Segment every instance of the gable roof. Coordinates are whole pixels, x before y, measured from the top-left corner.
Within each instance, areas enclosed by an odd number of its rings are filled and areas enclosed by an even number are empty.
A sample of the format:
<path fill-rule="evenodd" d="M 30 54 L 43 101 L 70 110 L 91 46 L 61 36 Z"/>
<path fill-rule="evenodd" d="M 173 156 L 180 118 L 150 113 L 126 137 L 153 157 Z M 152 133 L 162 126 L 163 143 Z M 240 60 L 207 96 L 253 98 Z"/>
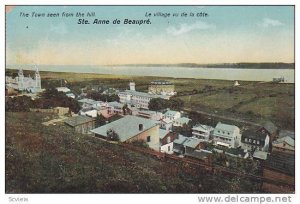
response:
<path fill-rule="evenodd" d="M 162 139 L 168 135 L 169 131 L 163 129 L 159 129 L 159 138 Z"/>
<path fill-rule="evenodd" d="M 185 122 L 186 124 L 192 119 L 190 119 L 186 117 L 182 117 L 177 119 L 174 121 L 177 122 L 184 124 Z"/>
<path fill-rule="evenodd" d="M 255 131 L 251 129 L 247 129 L 249 130 L 245 130 L 242 134 L 242 138 L 241 136 L 242 140 L 244 140 L 246 138 L 264 141 L 266 138 L 267 134 L 265 134 L 259 131 Z"/>
<path fill-rule="evenodd" d="M 195 148 L 199 145 L 202 140 L 203 142 L 203 140 L 196 138 L 191 137 L 187 138 L 184 142 L 183 145 L 188 147 Z"/>
<path fill-rule="evenodd" d="M 265 128 L 268 132 L 272 134 L 276 132 L 277 131 L 277 127 L 271 122 L 269 121 L 263 124 L 263 128 Z"/>
<path fill-rule="evenodd" d="M 64 122 L 73 127 L 83 124 L 94 121 L 96 119 L 91 118 L 87 116 L 82 115 L 78 115 L 80 116 L 71 117 L 64 120 Z"/>
<path fill-rule="evenodd" d="M 178 113 L 180 114 L 180 112 L 171 110 L 169 110 L 163 114 L 166 115 L 174 115 Z"/>
<path fill-rule="evenodd" d="M 99 127 L 92 130 L 90 131 L 101 136 L 107 137 L 107 131 L 111 129 L 115 131 L 119 136 L 121 142 L 123 142 L 147 130 L 158 125 L 156 121 L 139 117 L 130 115 L 126 115 L 126 116 L 120 119 L 100 127 Z M 139 125 L 142 124 L 144 129 L 140 130 L 139 129 Z"/>
<path fill-rule="evenodd" d="M 191 129 L 193 130 L 205 132 L 212 131 L 214 128 L 210 126 L 206 125 L 204 125 L 200 124 L 200 125 L 195 126 Z"/>
<path fill-rule="evenodd" d="M 279 134 L 279 138 L 281 138 L 287 136 L 291 137 L 291 138 L 295 139 L 295 132 L 287 130 L 280 130 Z"/>
<path fill-rule="evenodd" d="M 283 143 L 284 142 L 291 146 L 295 147 L 295 140 L 292 138 L 288 136 L 280 138 L 273 142 L 273 144 Z"/>
<path fill-rule="evenodd" d="M 220 130 L 224 130 L 230 132 L 234 132 L 235 130 L 239 130 L 239 129 L 238 127 L 234 125 L 224 124 L 220 122 L 219 121 L 215 128 L 216 131 L 216 129 Z"/>

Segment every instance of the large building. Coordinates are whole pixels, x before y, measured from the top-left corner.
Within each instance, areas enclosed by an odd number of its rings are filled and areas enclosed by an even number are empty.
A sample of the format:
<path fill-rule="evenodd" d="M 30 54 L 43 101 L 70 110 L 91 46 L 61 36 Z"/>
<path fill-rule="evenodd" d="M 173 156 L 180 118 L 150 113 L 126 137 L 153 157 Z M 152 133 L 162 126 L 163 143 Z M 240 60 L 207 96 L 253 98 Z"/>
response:
<path fill-rule="evenodd" d="M 121 103 L 132 105 L 138 108 L 146 109 L 150 109 L 148 108 L 150 100 L 154 98 L 159 98 L 168 99 L 171 97 L 164 95 L 150 94 L 148 93 L 135 91 L 135 84 L 134 82 L 130 82 L 130 90 L 126 90 L 118 93 L 119 98 Z"/>
<path fill-rule="evenodd" d="M 42 90 L 41 87 L 41 78 L 37 67 L 33 78 L 29 77 L 31 76 L 25 77 L 22 68 L 20 68 L 18 74 L 18 76 L 14 78 L 7 76 L 6 77 L 6 87 L 8 88 L 12 88 L 16 90 L 23 91 L 27 91 L 33 93 L 39 92 Z"/>
<path fill-rule="evenodd" d="M 120 142 L 128 142 L 128 143 L 136 141 L 143 141 L 147 143 L 151 149 L 159 151 L 160 142 L 159 125 L 157 121 L 147 119 L 135 116 L 127 115 L 120 119 L 92 130 L 90 131 L 95 134 L 95 136 L 106 139 L 108 136 L 109 131 L 113 130 L 118 136 Z"/>
<path fill-rule="evenodd" d="M 148 89 L 148 93 L 155 94 L 169 95 L 171 96 L 176 94 L 175 90 L 175 86 L 171 82 L 159 80 L 155 81 L 153 81 L 149 84 Z"/>
<path fill-rule="evenodd" d="M 237 126 L 225 124 L 219 122 L 215 128 L 213 132 L 213 139 L 215 144 L 232 148 L 236 148 L 241 146 L 241 137 L 240 130 Z"/>

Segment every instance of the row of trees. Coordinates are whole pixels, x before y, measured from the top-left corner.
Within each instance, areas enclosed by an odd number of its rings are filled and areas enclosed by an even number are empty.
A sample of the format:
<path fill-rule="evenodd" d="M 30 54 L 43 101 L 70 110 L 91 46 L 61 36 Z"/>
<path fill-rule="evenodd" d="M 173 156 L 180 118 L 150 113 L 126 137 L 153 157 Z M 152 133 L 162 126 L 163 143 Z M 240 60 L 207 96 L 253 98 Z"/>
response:
<path fill-rule="evenodd" d="M 6 98 L 6 105 L 5 107 L 7 112 L 26 112 L 30 111 L 30 108 L 38 108 L 47 109 L 55 107 L 69 107 L 70 111 L 77 113 L 80 109 L 80 105 L 79 104 L 75 99 L 68 97 L 63 93 L 62 92 L 58 92 L 55 88 L 50 88 L 43 92 L 38 99 L 34 100 L 27 96 L 23 96 L 11 98 Z"/>
<path fill-rule="evenodd" d="M 158 111 L 169 108 L 173 110 L 179 110 L 183 107 L 184 103 L 181 99 L 177 98 L 172 98 L 169 100 L 164 99 L 160 98 L 154 98 L 149 101 L 149 109 L 154 111 Z"/>
<path fill-rule="evenodd" d="M 87 93 L 87 97 L 97 101 L 108 101 L 106 102 L 118 101 L 119 103 L 120 99 L 119 96 L 115 94 L 110 95 L 106 94 L 102 94 L 98 92 L 94 91 L 89 92 Z"/>

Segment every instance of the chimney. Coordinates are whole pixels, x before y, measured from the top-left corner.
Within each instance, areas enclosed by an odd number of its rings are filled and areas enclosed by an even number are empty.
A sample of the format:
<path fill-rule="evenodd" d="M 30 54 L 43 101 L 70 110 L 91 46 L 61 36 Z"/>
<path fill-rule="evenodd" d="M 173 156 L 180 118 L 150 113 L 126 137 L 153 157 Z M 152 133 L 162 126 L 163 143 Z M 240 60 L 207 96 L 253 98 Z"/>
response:
<path fill-rule="evenodd" d="M 139 124 L 139 131 L 142 131 L 143 129 L 143 124 Z"/>

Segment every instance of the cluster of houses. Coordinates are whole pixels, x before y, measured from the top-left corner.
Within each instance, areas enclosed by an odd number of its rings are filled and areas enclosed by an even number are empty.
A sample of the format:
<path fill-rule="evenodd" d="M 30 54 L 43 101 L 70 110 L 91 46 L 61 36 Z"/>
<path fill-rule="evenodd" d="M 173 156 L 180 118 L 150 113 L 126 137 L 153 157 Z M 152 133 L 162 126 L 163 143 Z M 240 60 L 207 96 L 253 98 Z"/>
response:
<path fill-rule="evenodd" d="M 97 101 L 87 98 L 83 98 L 77 99 L 82 108 L 76 116 L 67 118 L 64 122 L 76 132 L 84 134 L 91 134 L 100 138 L 106 139 L 110 136 L 112 132 L 117 135 L 120 142 L 144 141 L 151 149 L 168 154 L 175 154 L 181 157 L 188 157 L 208 161 L 211 159 L 213 152 L 223 153 L 227 155 L 235 157 L 248 158 L 248 157 L 262 161 L 264 177 L 275 180 L 287 181 L 294 185 L 295 165 L 295 137 L 294 132 L 283 130 L 279 130 L 273 123 L 268 122 L 259 127 L 255 128 L 241 129 L 237 126 L 220 122 L 214 127 L 204 124 L 199 124 L 191 126 L 192 121 L 181 112 L 168 109 L 162 112 L 154 111 L 150 111 L 148 107 L 149 101 L 153 98 L 160 98 L 167 99 L 176 94 L 173 83 L 165 81 L 153 81 L 149 86 L 148 93 L 136 91 L 134 82 L 129 83 L 129 90 L 113 92 L 118 94 L 121 102 L 115 101 L 111 102 Z M 35 78 L 24 77 L 21 68 L 17 78 L 6 78 L 6 86 L 19 90 L 30 90 L 33 92 L 37 92 L 41 91 L 41 80 L 37 69 L 35 73 Z M 175 131 L 176 128 L 185 126 L 187 125 L 191 128 L 192 136 L 182 135 Z M 275 192 L 282 192 L 283 188 L 268 183 L 264 183 L 264 190 Z M 99 127 L 95 127 L 95 123 L 97 115 L 101 115 L 107 119 L 107 123 Z M 69 97 L 76 98 L 69 88 L 65 87 L 57 87 L 58 91 L 63 92 Z M 121 118 L 112 122 L 108 123 L 108 119 L 115 115 L 119 115 Z"/>

